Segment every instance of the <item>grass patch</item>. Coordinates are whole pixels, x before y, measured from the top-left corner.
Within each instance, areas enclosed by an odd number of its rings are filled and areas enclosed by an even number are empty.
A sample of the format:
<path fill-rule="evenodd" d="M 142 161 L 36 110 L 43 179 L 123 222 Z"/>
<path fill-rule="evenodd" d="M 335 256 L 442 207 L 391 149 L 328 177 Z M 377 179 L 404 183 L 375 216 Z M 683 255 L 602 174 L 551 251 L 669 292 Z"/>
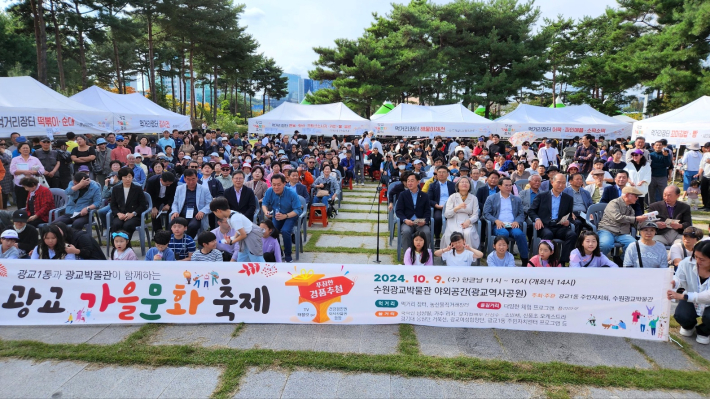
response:
<path fill-rule="evenodd" d="M 409 324 L 399 324 L 399 336 L 398 353 L 409 356 L 415 356 L 420 354 L 419 345 L 417 337 L 413 326 Z"/>
<path fill-rule="evenodd" d="M 335 223 L 339 222 L 348 223 L 362 223 L 377 224 L 376 220 L 369 221 L 371 220 L 355 219 L 341 219 L 337 217 L 335 219 L 331 219 L 330 218 L 329 223 Z M 387 222 L 387 218 L 386 216 L 382 218 L 381 217 L 380 223 L 382 224 L 386 224 Z"/>
<path fill-rule="evenodd" d="M 0 341 L 0 357 L 15 357 L 39 360 L 60 360 L 83 361 L 102 364 L 158 366 L 187 366 L 222 367 L 227 368 L 213 397 L 224 398 L 231 396 L 238 388 L 239 380 L 247 367 L 274 367 L 351 372 L 385 373 L 413 377 L 444 378 L 456 380 L 471 380 L 478 379 L 487 381 L 529 383 L 550 386 L 578 385 L 646 389 L 689 390 L 705 394 L 710 390 L 710 382 L 705 371 L 651 370 L 599 366 L 595 367 L 578 366 L 556 362 L 546 363 L 528 362 L 520 363 L 464 357 L 450 358 L 428 357 L 413 353 L 413 343 L 407 331 L 404 327 L 404 350 L 412 354 L 378 355 L 354 354 L 338 354 L 321 352 L 277 351 L 260 349 L 240 350 L 225 348 L 199 348 L 188 346 L 173 346 L 129 345 L 125 343 L 105 346 L 82 344 L 49 345 L 30 341 Z M 552 389 L 552 395 L 564 395 Z"/>
<path fill-rule="evenodd" d="M 545 397 L 549 399 L 568 399 L 572 397 L 571 393 L 569 389 L 565 387 L 561 387 L 550 387 L 545 390 Z"/>
<path fill-rule="evenodd" d="M 241 332 L 245 326 L 245 324 L 244 322 L 240 322 L 236 327 L 231 336 L 233 337 L 237 337 Z"/>
<path fill-rule="evenodd" d="M 632 348 L 638 352 L 651 364 L 654 369 L 661 369 L 661 368 L 642 348 L 631 342 L 630 338 L 625 338 L 626 342 L 629 343 Z"/>
<path fill-rule="evenodd" d="M 339 208 L 338 210 L 339 212 L 348 213 L 372 214 L 377 214 L 377 206 L 373 207 L 372 211 L 368 210 L 356 209 L 349 209 Z M 386 216 L 388 212 L 386 208 L 386 206 L 383 210 L 382 207 L 379 213 L 382 215 L 385 215 L 384 218 L 386 221 Z"/>
<path fill-rule="evenodd" d="M 671 337 L 682 345 L 682 351 L 689 357 L 697 364 L 703 367 L 707 370 L 710 370 L 710 361 L 709 361 L 698 354 L 692 348 L 691 344 L 682 339 L 678 334 L 670 333 Z"/>

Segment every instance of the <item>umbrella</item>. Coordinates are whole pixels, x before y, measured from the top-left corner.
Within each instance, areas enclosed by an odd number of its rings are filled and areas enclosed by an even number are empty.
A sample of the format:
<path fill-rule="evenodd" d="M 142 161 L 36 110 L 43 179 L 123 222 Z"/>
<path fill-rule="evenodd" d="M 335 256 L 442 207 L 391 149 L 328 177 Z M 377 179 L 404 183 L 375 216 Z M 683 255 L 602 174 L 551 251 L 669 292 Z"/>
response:
<path fill-rule="evenodd" d="M 508 140 L 512 145 L 516 146 L 520 146 L 523 142 L 528 141 L 534 141 L 535 137 L 534 133 L 530 131 L 520 131 L 522 132 L 517 132 L 511 136 L 509 140 Z"/>

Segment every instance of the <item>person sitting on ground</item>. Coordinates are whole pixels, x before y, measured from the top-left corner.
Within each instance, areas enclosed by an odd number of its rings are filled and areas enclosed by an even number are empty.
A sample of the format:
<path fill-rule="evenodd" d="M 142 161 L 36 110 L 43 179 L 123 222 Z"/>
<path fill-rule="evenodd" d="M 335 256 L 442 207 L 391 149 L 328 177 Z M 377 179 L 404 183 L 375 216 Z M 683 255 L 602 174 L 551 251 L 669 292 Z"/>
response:
<path fill-rule="evenodd" d="M 441 257 L 444 262 L 447 266 L 471 266 L 474 261 L 483 257 L 483 253 L 465 244 L 464 236 L 459 232 L 453 232 L 449 239 L 450 243 L 449 246 L 438 250 L 434 252 L 434 255 Z"/>
<path fill-rule="evenodd" d="M 199 234 L 198 239 L 198 244 L 202 247 L 191 256 L 191 261 L 216 262 L 222 262 L 223 260 L 222 252 L 216 249 L 217 241 L 215 234 L 210 231 L 206 231 Z"/>
<path fill-rule="evenodd" d="M 554 243 L 548 240 L 541 240 L 538 249 L 538 254 L 532 257 L 528 262 L 527 267 L 561 267 L 559 260 L 559 253 L 555 251 L 555 247 Z"/>
<path fill-rule="evenodd" d="M 172 234 L 168 246 L 174 253 L 176 260 L 181 261 L 190 261 L 192 255 L 196 250 L 196 245 L 192 237 L 186 234 L 189 223 L 184 217 L 177 217 L 171 221 L 171 228 Z"/>
<path fill-rule="evenodd" d="M 228 244 L 227 238 L 237 236 L 237 231 L 230 226 L 228 218 L 216 218 L 217 227 L 211 231 L 217 238 L 217 245 L 216 247 L 222 254 L 224 262 L 237 261 L 239 254 L 239 242 L 233 242 Z"/>
<path fill-rule="evenodd" d="M 505 177 L 498 180 L 499 192 L 487 198 L 484 208 L 483 214 L 485 219 L 491 224 L 491 234 L 494 236 L 500 236 L 506 238 L 512 237 L 516 242 L 523 265 L 527 264 L 529 254 L 527 240 L 523 227 L 526 218 L 523 209 L 522 201 L 519 197 L 512 195 L 513 184 L 509 178 Z"/>
<path fill-rule="evenodd" d="M 4 231 L 0 237 L 1 244 L 0 251 L 0 259 L 19 259 L 20 255 L 20 251 L 18 247 L 19 236 L 15 230 L 8 229 Z"/>
<path fill-rule="evenodd" d="M 73 180 L 65 191 L 67 195 L 67 201 L 63 215 L 56 219 L 68 225 L 77 230 L 82 230 L 87 223 L 90 223 L 89 216 L 90 211 L 99 209 L 101 205 L 101 187 L 98 182 L 92 181 L 87 173 L 83 172 L 79 172 L 74 175 Z"/>
<path fill-rule="evenodd" d="M 29 193 L 26 200 L 25 207 L 28 217 L 26 222 L 36 228 L 41 224 L 48 223 L 49 215 L 50 211 L 55 209 L 55 203 L 53 195 L 49 189 L 39 184 L 38 180 L 34 177 L 23 177 L 20 181 L 21 186 Z"/>
<path fill-rule="evenodd" d="M 107 260 L 102 249 L 97 240 L 93 238 L 91 232 L 86 232 L 82 230 L 73 229 L 62 222 L 57 221 L 52 223 L 54 225 L 58 227 L 60 232 L 63 236 L 66 247 L 66 252 L 75 255 L 76 259 L 85 260 Z"/>
<path fill-rule="evenodd" d="M 618 265 L 607 258 L 600 249 L 599 238 L 593 231 L 587 230 L 583 230 L 579 235 L 575 248 L 570 255 L 570 267 L 613 267 L 618 268 Z"/>
<path fill-rule="evenodd" d="M 639 231 L 641 239 L 630 245 L 625 252 L 623 267 L 629 267 L 654 268 L 667 267 L 667 253 L 664 244 L 653 240 L 659 227 L 655 222 L 647 221 L 639 225 Z"/>
<path fill-rule="evenodd" d="M 508 244 L 507 237 L 501 236 L 496 236 L 493 242 L 493 246 L 494 250 L 488 255 L 487 259 L 487 263 L 488 267 L 515 267 L 515 261 L 514 257 L 508 250 Z M 527 261 L 523 264 L 527 264 Z"/>
<path fill-rule="evenodd" d="M 680 188 L 674 185 L 666 187 L 663 191 L 663 200 L 650 204 L 648 212 L 658 212 L 657 217 L 658 232 L 653 239 L 665 245 L 671 245 L 678 239 L 682 237 L 683 230 L 688 227 L 692 226 L 691 210 L 689 204 L 678 201 L 680 194 Z M 669 225 L 665 223 L 668 219 L 680 221 L 677 223 L 672 223 Z"/>
<path fill-rule="evenodd" d="M 263 231 L 263 241 L 262 239 L 263 256 L 266 262 L 271 262 L 282 263 L 282 250 L 279 241 L 280 232 L 275 227 L 272 221 L 267 219 L 261 222 L 260 227 Z"/>
<path fill-rule="evenodd" d="M 71 253 L 67 253 L 66 245 L 62 234 L 56 225 L 48 225 L 41 229 L 39 244 L 31 251 L 31 259 L 35 260 L 38 259 L 75 260 L 75 255 Z"/>
<path fill-rule="evenodd" d="M 149 249 L 146 254 L 145 259 L 147 261 L 176 261 L 175 256 L 173 251 L 168 247 L 170 242 L 171 236 L 170 232 L 163 230 L 159 230 L 155 232 L 153 240 L 155 242 L 155 246 Z"/>
<path fill-rule="evenodd" d="M 681 325 L 680 334 L 689 338 L 697 331 L 696 342 L 706 345 L 710 343 L 710 295 L 710 241 L 702 241 L 695 245 L 692 256 L 681 261 L 672 282 L 673 289 L 667 291 L 667 298 L 679 301 L 674 314 L 674 319 Z M 701 324 L 696 320 L 701 317 Z"/>
<path fill-rule="evenodd" d="M 111 234 L 111 241 L 113 248 L 110 255 L 110 260 L 121 260 L 130 261 L 137 260 L 137 256 L 131 247 L 131 244 L 127 232 L 123 231 L 116 231 Z"/>
<path fill-rule="evenodd" d="M 601 250 L 603 254 L 609 255 L 616 242 L 622 244 L 622 250 L 626 250 L 629 245 L 637 240 L 630 233 L 634 224 L 643 222 L 647 220 L 647 216 L 634 216 L 635 212 L 631 205 L 641 198 L 642 192 L 635 187 L 627 186 L 622 191 L 622 196 L 610 202 L 605 209 L 603 216 L 598 225 L 598 231 Z"/>
<path fill-rule="evenodd" d="M 224 243 L 228 245 L 239 243 L 240 246 L 237 260 L 240 262 L 264 262 L 263 253 L 263 233 L 262 229 L 240 213 L 230 209 L 228 202 L 225 198 L 221 197 L 212 200 L 210 204 L 210 209 L 214 214 L 216 218 L 224 219 L 228 219 L 229 226 L 236 232 L 234 236 L 230 236 L 224 237 Z"/>
<path fill-rule="evenodd" d="M 703 239 L 703 231 L 696 227 L 691 226 L 686 228 L 683 232 L 682 239 L 674 243 L 671 247 L 668 257 L 669 264 L 677 269 L 680 261 L 692 255 L 694 246 L 701 240 Z"/>

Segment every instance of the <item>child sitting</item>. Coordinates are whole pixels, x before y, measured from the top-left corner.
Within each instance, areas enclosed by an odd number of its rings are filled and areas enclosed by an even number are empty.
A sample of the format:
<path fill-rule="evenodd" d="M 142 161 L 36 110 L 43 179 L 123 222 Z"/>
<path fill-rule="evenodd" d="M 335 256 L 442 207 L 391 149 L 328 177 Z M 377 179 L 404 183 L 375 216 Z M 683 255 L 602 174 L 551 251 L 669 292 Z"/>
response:
<path fill-rule="evenodd" d="M 227 199 L 223 197 L 219 197 L 212 200 L 210 204 L 210 209 L 214 214 L 216 218 L 228 218 L 230 227 L 236 231 L 237 235 L 233 237 L 225 237 L 224 239 L 226 244 L 230 245 L 236 242 L 240 243 L 240 249 L 238 257 L 238 262 L 264 262 L 263 253 L 263 230 L 242 214 L 235 211 L 231 211 Z"/>
<path fill-rule="evenodd" d="M 191 256 L 191 261 L 223 262 L 222 252 L 216 249 L 217 241 L 215 234 L 210 231 L 206 231 L 201 233 L 198 237 L 198 244 L 202 247 Z"/>
<path fill-rule="evenodd" d="M 176 261 L 175 256 L 172 250 L 168 246 L 171 238 L 171 234 L 164 230 L 160 230 L 156 232 L 154 237 L 155 247 L 150 248 L 146 254 L 145 259 L 147 261 Z"/>
<path fill-rule="evenodd" d="M 553 243 L 549 240 L 541 240 L 541 241 L 538 247 L 538 254 L 536 255 L 528 261 L 527 267 L 561 267 L 559 260 L 559 253 L 555 251 L 555 247 Z"/>
<path fill-rule="evenodd" d="M 215 235 L 217 239 L 217 249 L 222 253 L 224 262 L 234 262 L 238 261 L 239 251 L 240 246 L 238 242 L 232 242 L 231 244 L 227 244 L 227 238 L 234 237 L 237 233 L 229 224 L 229 220 L 225 218 L 216 218 L 218 226 L 214 229 L 212 231 Z"/>
<path fill-rule="evenodd" d="M 181 261 L 190 261 L 192 255 L 196 250 L 196 245 L 194 240 L 189 236 L 185 234 L 189 223 L 186 218 L 176 217 L 171 223 L 171 228 L 172 234 L 168 246 L 173 252 L 176 260 Z"/>
<path fill-rule="evenodd" d="M 697 211 L 698 209 L 700 189 L 700 182 L 697 180 L 693 180 L 690 184 L 684 195 L 683 201 L 689 199 L 688 203 L 691 207 L 693 211 Z"/>
<path fill-rule="evenodd" d="M 10 229 L 4 231 L 0 237 L 1 237 L 2 244 L 1 248 L 0 259 L 19 259 L 20 251 L 17 245 L 19 238 L 18 233 L 14 230 Z"/>
<path fill-rule="evenodd" d="M 412 245 L 404 252 L 404 265 L 433 265 L 433 256 L 427 244 L 427 237 L 425 233 L 421 231 L 416 231 L 412 236 Z"/>
<path fill-rule="evenodd" d="M 600 251 L 598 235 L 592 231 L 586 230 L 582 230 L 576 244 L 576 248 L 570 253 L 570 267 L 618 267 L 618 265 L 610 260 Z"/>
<path fill-rule="evenodd" d="M 263 257 L 266 262 L 274 262 L 281 263 L 282 261 L 280 244 L 278 240 L 280 232 L 276 229 L 271 220 L 268 219 L 261 222 L 260 227 L 264 230 L 263 237 Z"/>
<path fill-rule="evenodd" d="M 515 267 L 515 261 L 514 257 L 508 250 L 508 243 L 506 237 L 502 236 L 496 236 L 493 242 L 494 251 L 489 254 L 487 258 L 487 262 L 489 267 Z"/>
<path fill-rule="evenodd" d="M 131 246 L 128 233 L 125 231 L 118 231 L 111 234 L 112 240 L 113 249 L 111 253 L 110 260 L 137 260 L 136 255 L 132 249 Z"/>
<path fill-rule="evenodd" d="M 434 254 L 436 256 L 441 256 L 443 261 L 445 262 L 447 266 L 471 266 L 474 260 L 482 258 L 483 254 L 479 251 L 468 246 L 465 242 L 463 234 L 459 232 L 454 232 L 450 237 L 450 245 L 445 248 L 437 250 Z"/>

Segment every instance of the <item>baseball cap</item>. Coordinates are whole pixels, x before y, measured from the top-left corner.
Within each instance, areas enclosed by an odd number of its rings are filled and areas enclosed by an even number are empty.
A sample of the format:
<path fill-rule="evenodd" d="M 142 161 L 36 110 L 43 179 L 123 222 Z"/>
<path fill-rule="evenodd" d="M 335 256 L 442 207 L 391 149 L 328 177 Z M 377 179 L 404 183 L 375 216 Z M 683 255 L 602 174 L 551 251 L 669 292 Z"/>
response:
<path fill-rule="evenodd" d="M 658 229 L 658 225 L 655 223 L 651 221 L 646 221 L 640 224 L 642 225 L 639 226 L 639 230 L 642 230 L 646 228 L 653 228 Z"/>
<path fill-rule="evenodd" d="M 596 169 L 591 172 L 592 175 L 603 175 L 606 173 L 602 170 Z"/>
<path fill-rule="evenodd" d="M 224 137 L 223 138 L 222 136 L 221 141 L 228 141 L 228 138 Z"/>
<path fill-rule="evenodd" d="M 189 156 L 184 156 L 183 159 L 185 159 L 189 161 L 193 159 Z"/>
<path fill-rule="evenodd" d="M 51 139 L 47 136 L 43 136 L 40 140 L 40 142 L 51 142 Z M 100 139 L 98 140 L 102 140 L 104 139 Z"/>
<path fill-rule="evenodd" d="M 544 142 L 546 143 L 550 143 L 551 145 L 553 141 L 551 139 L 548 139 Z"/>
<path fill-rule="evenodd" d="M 279 155 L 284 154 L 285 154 L 285 151 L 282 149 L 278 151 L 278 153 Z"/>
<path fill-rule="evenodd" d="M 217 157 L 220 155 L 216 152 L 214 152 L 209 155 L 211 156 Z"/>
<path fill-rule="evenodd" d="M 0 238 L 7 239 L 12 239 L 19 240 L 18 234 L 15 230 L 9 229 L 7 230 L 5 230 L 0 237 Z"/>
<path fill-rule="evenodd" d="M 549 172 L 554 171 L 559 172 L 559 168 L 557 166 L 553 165 L 551 166 L 546 170 Z"/>
<path fill-rule="evenodd" d="M 644 152 L 644 151 L 640 149 L 637 149 L 633 151 L 632 154 L 642 154 L 643 156 Z"/>
<path fill-rule="evenodd" d="M 96 145 L 100 145 L 105 144 L 108 142 L 103 138 L 98 138 L 96 142 Z M 48 137 L 47 139 L 43 138 L 42 141 L 49 141 Z"/>
<path fill-rule="evenodd" d="M 143 158 L 142 154 L 138 153 L 135 153 L 134 156 L 135 158 L 139 158 L 143 159 Z"/>
<path fill-rule="evenodd" d="M 251 164 L 249 163 L 244 163 L 242 166 L 242 168 L 252 168 Z"/>
<path fill-rule="evenodd" d="M 19 222 L 26 223 L 28 219 L 28 215 L 26 211 L 24 210 L 17 210 L 13 212 L 12 218 L 13 222 Z"/>
<path fill-rule="evenodd" d="M 85 165 L 83 165 L 78 168 L 78 172 L 89 172 L 89 167 Z"/>
<path fill-rule="evenodd" d="M 125 138 L 121 135 L 117 135 L 116 138 L 117 141 L 123 141 L 124 139 Z"/>
<path fill-rule="evenodd" d="M 418 164 L 422 164 L 423 162 L 419 159 L 415 160 L 413 163 L 414 165 Z"/>

